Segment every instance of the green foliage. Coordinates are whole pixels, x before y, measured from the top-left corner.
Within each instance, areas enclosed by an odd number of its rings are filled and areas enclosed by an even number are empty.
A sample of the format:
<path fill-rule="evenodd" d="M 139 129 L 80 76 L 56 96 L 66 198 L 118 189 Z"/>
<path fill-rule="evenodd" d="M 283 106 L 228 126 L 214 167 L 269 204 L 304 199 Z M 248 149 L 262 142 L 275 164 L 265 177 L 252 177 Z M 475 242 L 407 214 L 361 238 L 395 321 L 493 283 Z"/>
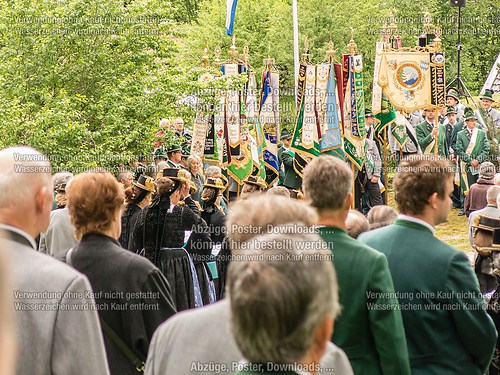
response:
<path fill-rule="evenodd" d="M 232 38 L 225 35 L 226 0 L 67 0 L 63 2 L 54 0 L 0 0 L 0 147 L 22 144 L 31 145 L 50 155 L 57 168 L 79 169 L 99 165 L 110 167 L 135 155 L 150 154 L 160 118 L 182 117 L 190 128 L 196 110 L 202 108 L 208 111 L 219 90 L 243 85 L 244 77 L 199 83 L 197 78 L 207 70 L 200 66 L 204 48 L 208 43 L 212 62 L 215 46 L 220 45 L 222 61 L 226 60 Z M 396 21 L 405 46 L 414 45 L 422 29 L 424 11 L 429 10 L 444 28 L 443 43 L 447 58 L 447 77 L 449 82 L 456 74 L 456 8 L 451 8 L 446 0 L 428 0 L 424 3 L 407 0 L 380 2 L 373 0 L 298 0 L 301 54 L 307 36 L 313 64 L 324 61 L 328 40 L 332 40 L 337 50 L 337 60 L 346 51 L 352 25 L 358 50 L 364 56 L 366 97 L 370 98 L 375 44 L 383 22 L 388 22 L 389 10 L 395 9 Z M 259 82 L 264 58 L 273 57 L 281 78 L 282 125 L 292 130 L 294 120 L 292 7 L 290 0 L 239 0 L 235 24 L 236 45 L 240 54 L 245 44 L 250 48 L 250 61 Z M 498 52 L 498 17 L 500 5 L 496 0 L 469 0 L 462 10 L 463 36 L 462 77 L 473 94 L 479 91 Z M 213 66 L 210 71 L 216 76 L 218 68 Z"/>
<path fill-rule="evenodd" d="M 112 167 L 134 155 L 149 153 L 152 147 L 151 141 L 161 118 L 182 116 L 192 111 L 176 104 L 185 92 L 192 91 L 187 70 L 178 64 L 176 57 L 179 35 L 172 20 L 172 9 L 170 1 L 135 0 L 124 6 L 122 1 L 103 1 L 73 0 L 62 3 L 53 1 L 27 0 L 17 3 L 0 1 L 0 99 L 1 105 L 0 132 L 0 147 L 18 144 L 30 145 L 50 155 L 56 168 L 69 168 L 75 170 L 98 165 Z"/>

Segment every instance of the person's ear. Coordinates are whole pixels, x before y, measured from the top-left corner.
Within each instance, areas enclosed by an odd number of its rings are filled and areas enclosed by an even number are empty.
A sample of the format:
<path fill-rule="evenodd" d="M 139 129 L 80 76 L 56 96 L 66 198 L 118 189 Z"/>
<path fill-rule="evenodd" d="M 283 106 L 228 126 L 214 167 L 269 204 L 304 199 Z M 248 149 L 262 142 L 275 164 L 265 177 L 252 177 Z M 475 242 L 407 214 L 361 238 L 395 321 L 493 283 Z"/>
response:
<path fill-rule="evenodd" d="M 47 205 L 49 205 L 51 209 L 52 207 L 52 201 L 53 200 L 49 199 L 49 193 L 51 198 L 52 196 L 46 187 L 42 187 L 38 188 L 38 189 L 35 195 L 35 209 L 37 213 L 41 213 L 46 211 L 47 209 Z"/>
<path fill-rule="evenodd" d="M 326 350 L 327 344 L 331 339 L 333 332 L 334 323 L 333 318 L 328 314 L 318 326 L 315 332 L 313 342 L 313 346 L 315 349 L 315 353 L 314 357 L 320 359 L 323 355 Z"/>
<path fill-rule="evenodd" d="M 439 193 L 435 192 L 428 198 L 428 204 L 434 209 L 436 209 L 438 204 L 438 194 Z"/>
<path fill-rule="evenodd" d="M 352 201 L 352 193 L 349 193 L 345 201 L 344 205 L 344 209 L 347 211 L 349 211 L 351 207 Z"/>

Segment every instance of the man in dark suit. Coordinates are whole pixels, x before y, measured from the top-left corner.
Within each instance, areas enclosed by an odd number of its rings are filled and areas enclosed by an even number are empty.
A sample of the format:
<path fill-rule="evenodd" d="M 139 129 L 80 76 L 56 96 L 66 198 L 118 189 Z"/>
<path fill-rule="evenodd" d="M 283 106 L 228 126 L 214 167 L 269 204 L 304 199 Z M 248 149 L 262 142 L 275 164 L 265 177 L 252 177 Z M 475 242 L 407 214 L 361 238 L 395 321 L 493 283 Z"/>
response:
<path fill-rule="evenodd" d="M 289 150 L 291 145 L 291 141 L 293 136 L 288 130 L 284 129 L 283 129 L 281 133 L 280 138 L 282 145 L 278 150 L 278 158 L 279 172 L 279 176 L 278 185 L 281 186 L 283 185 L 285 177 L 285 168 L 284 168 L 282 156 L 283 152 Z"/>
<path fill-rule="evenodd" d="M 448 159 L 425 156 L 411 156 L 401 163 L 394 180 L 396 202 L 401 213 L 395 223 L 389 226 L 364 233 L 359 237 L 360 241 L 382 252 L 387 257 L 396 293 L 400 296 L 399 303 L 403 306 L 402 313 L 412 370 L 412 374 L 461 374 L 480 375 L 485 373 L 491 360 L 496 342 L 497 333 L 491 319 L 484 310 L 484 304 L 477 280 L 465 254 L 444 243 L 435 237 L 435 226 L 447 220 L 452 204 L 450 196 L 453 190 L 453 174 Z"/>
<path fill-rule="evenodd" d="M 319 233 L 332 251 L 340 292 L 339 298 L 344 310 L 336 322 L 332 341 L 345 351 L 350 360 L 355 374 L 371 375 L 376 374 L 410 374 L 410 368 L 403 324 L 386 258 L 382 254 L 350 237 L 346 231 L 346 219 L 352 200 L 351 192 L 353 180 L 352 172 L 345 162 L 332 156 L 324 156 L 313 159 L 304 170 L 303 186 L 305 197 L 317 211 L 319 215 Z"/>
<path fill-rule="evenodd" d="M 9 265 L 14 301 L 19 353 L 16 373 L 20 375 L 75 374 L 109 374 L 104 346 L 92 291 L 87 278 L 61 262 L 37 251 L 34 240 L 49 224 L 52 201 L 51 166 L 45 157 L 36 150 L 25 147 L 0 150 L 0 228 L 7 235 L 6 239 L 0 239 L 1 248 Z"/>
<path fill-rule="evenodd" d="M 171 145 L 167 150 L 167 162 L 169 167 L 172 168 L 181 168 L 181 164 L 180 163 L 182 159 L 182 147 L 179 145 Z"/>

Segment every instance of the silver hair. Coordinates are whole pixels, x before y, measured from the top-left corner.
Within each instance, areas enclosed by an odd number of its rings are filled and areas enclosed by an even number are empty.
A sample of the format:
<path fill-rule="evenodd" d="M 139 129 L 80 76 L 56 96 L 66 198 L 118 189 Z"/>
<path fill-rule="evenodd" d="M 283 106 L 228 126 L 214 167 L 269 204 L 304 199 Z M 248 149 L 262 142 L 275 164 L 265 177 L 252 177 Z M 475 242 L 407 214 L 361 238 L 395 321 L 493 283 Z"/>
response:
<path fill-rule="evenodd" d="M 193 161 L 197 160 L 200 164 L 201 169 L 203 166 L 203 162 L 200 156 L 196 155 L 190 155 L 187 159 L 187 167 L 190 168 Z"/>
<path fill-rule="evenodd" d="M 352 172 L 344 161 L 332 156 L 326 155 L 313 159 L 303 171 L 303 182 L 302 186 L 306 198 L 318 211 L 333 210 L 339 210 L 343 208 L 346 200 L 351 190 L 353 177 Z"/>
<path fill-rule="evenodd" d="M 489 187 L 486 194 L 487 202 L 490 203 L 496 204 L 498 208 L 497 200 L 500 193 L 500 186 L 492 185 L 494 186 Z"/>
<path fill-rule="evenodd" d="M 0 151 L 0 209 L 14 207 L 18 206 L 23 208 L 23 202 L 37 191 L 41 187 L 45 187 L 50 191 L 52 191 L 51 165 L 49 159 L 44 155 L 35 149 L 28 147 L 12 147 Z"/>
<path fill-rule="evenodd" d="M 231 326 L 235 340 L 241 352 L 246 359 L 254 363 L 293 363 L 303 359 L 312 345 L 317 330 L 327 317 L 335 319 L 340 309 L 338 298 L 338 286 L 332 260 L 332 254 L 325 242 L 315 233 L 288 233 L 284 231 L 257 237 L 248 242 L 248 251 L 243 261 L 233 261 L 228 271 L 228 291 L 231 308 Z"/>
<path fill-rule="evenodd" d="M 271 230 L 276 226 L 291 224 L 310 227 L 317 224 L 318 220 L 318 216 L 315 210 L 304 202 L 291 199 L 279 195 L 255 194 L 250 196 L 245 200 L 238 199 L 236 202 L 232 203 L 225 223 L 227 231 L 228 243 L 233 254 L 239 254 L 241 244 L 259 235 L 263 235 Z"/>
<path fill-rule="evenodd" d="M 494 177 L 494 184 L 496 185 L 500 185 L 500 173 L 496 173 Z"/>
<path fill-rule="evenodd" d="M 52 178 L 53 189 L 56 190 L 57 187 L 68 182 L 73 176 L 73 173 L 69 172 L 58 172 L 53 175 Z"/>
<path fill-rule="evenodd" d="M 346 220 L 346 226 L 347 232 L 351 238 L 358 239 L 359 235 L 369 230 L 369 223 L 367 218 L 360 212 L 356 210 L 351 209 L 348 213 Z"/>
<path fill-rule="evenodd" d="M 208 178 L 212 177 L 216 174 L 218 174 L 222 173 L 222 171 L 220 167 L 216 166 L 210 166 L 206 168 L 205 172 L 205 176 Z"/>

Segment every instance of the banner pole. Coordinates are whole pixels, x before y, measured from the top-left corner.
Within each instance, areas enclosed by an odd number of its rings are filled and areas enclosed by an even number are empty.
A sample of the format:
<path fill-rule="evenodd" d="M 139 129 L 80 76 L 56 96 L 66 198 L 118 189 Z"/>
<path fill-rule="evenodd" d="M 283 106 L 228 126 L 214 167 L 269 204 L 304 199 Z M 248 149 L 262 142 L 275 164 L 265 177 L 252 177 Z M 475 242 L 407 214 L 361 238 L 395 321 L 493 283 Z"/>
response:
<path fill-rule="evenodd" d="M 298 23 L 298 17 L 297 0 L 292 0 L 293 20 L 293 27 L 294 49 L 294 94 L 295 98 L 294 102 L 296 103 L 296 111 L 298 112 L 297 104 L 298 86 L 299 64 L 299 46 Z"/>

